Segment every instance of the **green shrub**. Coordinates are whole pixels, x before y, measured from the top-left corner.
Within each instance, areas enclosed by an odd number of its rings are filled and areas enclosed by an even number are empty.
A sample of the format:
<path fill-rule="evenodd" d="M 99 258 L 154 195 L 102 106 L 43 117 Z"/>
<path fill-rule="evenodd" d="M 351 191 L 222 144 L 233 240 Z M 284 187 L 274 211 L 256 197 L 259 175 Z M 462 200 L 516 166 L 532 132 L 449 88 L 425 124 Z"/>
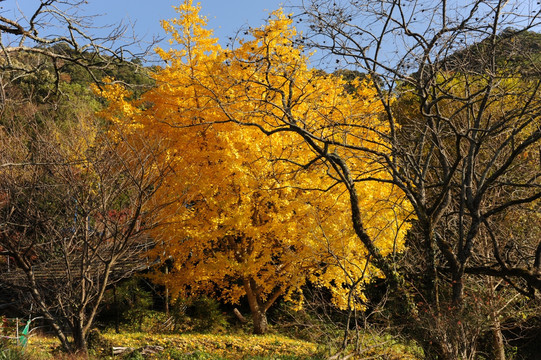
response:
<path fill-rule="evenodd" d="M 134 277 L 125 281 L 108 291 L 103 302 L 103 309 L 100 319 L 101 323 L 105 324 L 105 328 L 110 328 L 119 325 L 118 331 L 130 331 L 147 332 L 156 330 L 162 324 L 166 321 L 166 315 L 161 311 L 155 310 L 153 294 L 145 283 L 144 279 L 138 277 Z"/>
<path fill-rule="evenodd" d="M 223 332 L 229 328 L 228 317 L 221 311 L 219 302 L 211 298 L 204 296 L 199 297 L 193 297 L 185 299 L 179 298 L 172 304 L 170 314 L 173 318 L 173 325 L 171 329 L 175 332 L 181 332 L 192 331 L 205 333 L 212 332 L 212 333 Z"/>
<path fill-rule="evenodd" d="M 89 352 L 93 355 L 106 356 L 110 354 L 113 344 L 109 340 L 102 336 L 98 329 L 92 329 L 89 333 L 87 339 L 87 344 Z"/>
<path fill-rule="evenodd" d="M 193 326 L 193 330 L 199 332 L 218 332 L 224 330 L 228 327 L 227 317 L 220 309 L 220 304 L 215 300 L 205 296 L 195 297 L 190 299 L 186 312 L 191 319 Z"/>
<path fill-rule="evenodd" d="M 161 324 L 166 321 L 166 316 L 164 312 L 153 310 L 148 309 L 134 308 L 136 309 L 129 310 L 123 313 L 123 317 L 124 321 L 127 326 L 128 330 L 133 331 L 145 332 L 152 331 L 157 328 L 159 324 Z"/>

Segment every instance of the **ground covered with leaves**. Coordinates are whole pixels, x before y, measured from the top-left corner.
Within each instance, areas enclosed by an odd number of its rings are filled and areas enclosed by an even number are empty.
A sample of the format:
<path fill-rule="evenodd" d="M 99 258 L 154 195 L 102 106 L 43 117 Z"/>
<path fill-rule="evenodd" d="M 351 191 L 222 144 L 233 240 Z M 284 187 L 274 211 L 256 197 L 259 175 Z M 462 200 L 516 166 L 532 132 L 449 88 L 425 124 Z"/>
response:
<path fill-rule="evenodd" d="M 247 360 L 290 360 L 327 359 L 332 355 L 330 349 L 319 344 L 312 342 L 289 338 L 283 335 L 272 334 L 260 336 L 244 334 L 201 334 L 197 333 L 175 334 L 155 334 L 146 332 L 120 333 L 107 332 L 98 335 L 98 341 L 94 340 L 90 353 L 90 360 L 107 359 L 138 360 L 152 359 L 157 360 L 183 360 L 194 359 L 217 360 L 242 359 Z M 23 352 L 13 350 L 0 359 L 13 360 L 26 360 L 51 359 L 74 360 L 78 357 L 69 356 L 60 351 L 59 343 L 54 337 L 38 336 L 31 336 L 27 350 Z M 387 339 L 373 339 L 371 344 L 366 344 L 365 352 L 354 358 L 363 359 L 367 358 L 397 360 L 408 359 L 412 360 L 419 359 L 410 348 Z M 128 348 L 121 354 L 113 355 L 113 348 Z"/>
<path fill-rule="evenodd" d="M 139 333 L 104 333 L 91 351 L 91 358 L 100 359 L 164 359 L 172 360 L 191 359 L 284 359 L 292 360 L 324 358 L 322 349 L 316 344 L 279 335 L 254 336 L 242 334 L 235 335 L 197 334 L 161 334 Z M 50 359 L 62 357 L 55 349 L 59 344 L 55 339 L 35 336 L 31 338 L 27 353 L 31 359 L 51 358 Z M 112 347 L 126 347 L 134 349 L 121 355 L 113 356 Z M 143 355 L 143 349 L 148 346 L 164 348 L 152 354 Z"/>

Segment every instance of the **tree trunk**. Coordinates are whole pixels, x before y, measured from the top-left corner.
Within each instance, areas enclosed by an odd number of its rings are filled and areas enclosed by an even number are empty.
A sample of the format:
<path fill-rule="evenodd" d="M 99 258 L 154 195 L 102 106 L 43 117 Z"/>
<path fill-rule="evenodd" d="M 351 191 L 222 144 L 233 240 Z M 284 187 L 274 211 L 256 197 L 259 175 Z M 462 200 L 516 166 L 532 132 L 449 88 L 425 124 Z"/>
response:
<path fill-rule="evenodd" d="M 252 279 L 244 279 L 243 282 L 251 312 L 253 320 L 253 334 L 262 334 L 266 333 L 268 325 L 267 321 L 266 312 L 271 303 L 272 303 L 281 292 L 277 292 L 274 296 L 267 300 L 267 307 L 265 304 L 257 294 L 257 286 Z"/>
<path fill-rule="evenodd" d="M 501 324 L 499 316 L 498 305 L 498 301 L 496 301 L 496 293 L 495 293 L 497 285 L 492 277 L 488 277 L 486 286 L 489 290 L 490 302 L 490 317 L 492 324 L 491 332 L 492 334 L 492 359 L 497 360 L 506 360 L 504 338 L 501 329 Z M 490 247 L 488 243 L 485 243 L 484 248 L 489 249 Z"/>
<path fill-rule="evenodd" d="M 423 221 L 422 225 L 424 229 L 424 253 L 423 255 L 426 260 L 426 269 L 424 273 L 423 280 L 426 291 L 425 295 L 428 303 L 435 307 L 437 315 L 439 312 L 439 300 L 437 284 L 437 270 L 435 258 L 436 258 L 435 243 L 435 236 L 431 226 L 427 223 Z"/>
<path fill-rule="evenodd" d="M 165 288 L 165 310 L 166 316 L 168 319 L 170 315 L 169 300 L 169 287 L 166 283 Z M 167 276 L 169 273 L 169 269 L 167 264 L 166 263 L 165 270 L 165 275 Z"/>
<path fill-rule="evenodd" d="M 120 321 L 120 311 L 117 296 L 117 287 L 115 283 L 113 286 L 113 300 L 115 312 L 115 333 L 119 334 L 120 332 L 120 327 L 119 329 Z"/>
<path fill-rule="evenodd" d="M 87 346 L 86 335 L 83 330 L 83 326 L 79 320 L 75 320 L 73 328 L 73 346 L 69 351 L 76 354 L 84 358 L 88 358 L 88 350 Z"/>
<path fill-rule="evenodd" d="M 505 351 L 504 341 L 499 321 L 495 321 L 494 327 L 492 331 L 493 335 L 493 359 L 496 360 L 506 360 Z"/>
<path fill-rule="evenodd" d="M 464 294 L 464 290 L 463 271 L 459 270 L 453 272 L 452 277 L 452 302 L 454 306 L 458 309 L 462 309 L 463 303 Z"/>
<path fill-rule="evenodd" d="M 253 333 L 256 334 L 264 334 L 267 332 L 267 328 L 268 326 L 266 313 L 262 311 L 252 311 L 253 323 Z"/>

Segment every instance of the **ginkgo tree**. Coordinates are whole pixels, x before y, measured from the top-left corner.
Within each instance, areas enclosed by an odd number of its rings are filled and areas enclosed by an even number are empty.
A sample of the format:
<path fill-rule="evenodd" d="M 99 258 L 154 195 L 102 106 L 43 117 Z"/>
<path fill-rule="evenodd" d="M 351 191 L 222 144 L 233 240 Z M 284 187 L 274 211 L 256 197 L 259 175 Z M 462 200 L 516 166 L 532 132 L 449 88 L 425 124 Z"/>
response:
<path fill-rule="evenodd" d="M 176 171 L 163 188 L 165 197 L 173 191 L 178 198 L 176 210 L 170 214 L 171 224 L 162 244 L 154 250 L 165 259 L 173 259 L 173 270 L 166 276 L 157 275 L 157 279 L 182 296 L 201 292 L 217 295 L 234 304 L 246 295 L 253 316 L 255 333 L 265 333 L 267 326 L 266 311 L 280 296 L 299 301 L 301 286 L 307 282 L 330 289 L 335 303 L 342 308 L 357 306 L 353 300 L 362 298 L 362 284 L 373 277 L 384 274 L 368 262 L 368 257 L 394 254 L 402 248 L 408 209 L 401 194 L 390 184 L 379 164 L 370 157 L 353 156 L 347 148 L 325 149 L 330 152 L 340 151 L 350 165 L 362 170 L 356 180 L 367 179 L 357 190 L 358 198 L 355 205 L 363 209 L 364 233 L 371 240 L 364 244 L 351 224 L 352 218 L 349 190 L 336 167 L 321 156 L 313 139 L 304 138 L 298 129 L 309 128 L 324 140 L 344 142 L 378 152 L 388 151 L 380 135 L 389 130 L 380 124 L 379 115 L 383 109 L 368 79 L 347 83 L 343 78 L 310 68 L 308 56 L 295 44 L 296 32 L 289 18 L 280 11 L 275 11 L 265 26 L 248 30 L 249 39 L 241 40 L 237 49 L 223 49 L 206 26 L 206 19 L 199 15 L 200 8 L 187 1 L 176 8 L 179 17 L 162 23 L 179 49 L 157 50 L 168 65 L 154 74 L 157 86 L 133 102 L 128 93 L 117 85 L 110 85 L 103 93 L 111 105 L 102 116 L 138 131 L 160 135 L 170 143 L 168 157 L 175 157 Z M 294 119 L 297 127 L 273 137 L 273 128 L 281 129 L 287 119 Z"/>

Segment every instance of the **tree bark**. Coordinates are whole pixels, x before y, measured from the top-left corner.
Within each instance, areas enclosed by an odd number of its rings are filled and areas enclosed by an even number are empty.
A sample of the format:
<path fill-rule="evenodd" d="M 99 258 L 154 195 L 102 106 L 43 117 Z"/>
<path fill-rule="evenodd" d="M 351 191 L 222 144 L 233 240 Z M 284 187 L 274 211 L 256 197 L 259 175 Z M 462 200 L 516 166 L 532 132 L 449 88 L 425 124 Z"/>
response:
<path fill-rule="evenodd" d="M 233 312 L 235 315 L 239 320 L 243 324 L 247 322 L 246 318 L 245 318 L 236 307 L 235 309 L 234 307 Z"/>
<path fill-rule="evenodd" d="M 504 338 L 501 329 L 501 324 L 499 316 L 499 312 L 497 309 L 497 303 L 495 299 L 495 290 L 497 285 L 494 283 L 494 279 L 489 278 L 487 282 L 487 286 L 489 290 L 490 296 L 490 316 L 492 323 L 492 330 L 491 328 L 492 336 L 492 358 L 495 360 L 506 360 Z"/>
<path fill-rule="evenodd" d="M 428 342 L 425 341 L 420 343 L 423 349 L 425 358 L 427 360 L 456 360 L 456 357 L 450 354 L 444 345 L 439 342 L 430 341 Z"/>
<path fill-rule="evenodd" d="M 493 338 L 493 359 L 496 360 L 506 360 L 505 351 L 504 341 L 499 320 L 495 320 L 494 322 L 494 326 L 492 330 Z"/>
<path fill-rule="evenodd" d="M 69 351 L 76 354 L 84 358 L 88 358 L 88 350 L 87 346 L 86 335 L 83 328 L 82 323 L 79 319 L 74 319 L 73 330 L 73 346 Z"/>
<path fill-rule="evenodd" d="M 458 309 L 462 309 L 464 296 L 464 278 L 463 280 L 464 271 L 459 270 L 457 271 L 453 271 L 452 276 L 452 302 L 454 306 Z"/>
<path fill-rule="evenodd" d="M 113 300 L 115 311 L 115 333 L 119 334 L 120 332 L 120 326 L 119 328 L 120 322 L 120 310 L 117 297 L 117 287 L 115 283 L 113 286 Z"/>
<path fill-rule="evenodd" d="M 266 312 L 270 306 L 281 292 L 281 291 L 276 292 L 275 295 L 268 299 L 266 303 L 263 302 L 258 294 L 257 286 L 253 280 L 249 279 L 243 279 L 244 286 L 253 320 L 253 334 L 265 334 L 267 330 L 268 326 Z"/>
<path fill-rule="evenodd" d="M 253 333 L 258 335 L 263 334 L 267 332 L 268 325 L 266 313 L 263 311 L 252 311 L 253 323 Z"/>

